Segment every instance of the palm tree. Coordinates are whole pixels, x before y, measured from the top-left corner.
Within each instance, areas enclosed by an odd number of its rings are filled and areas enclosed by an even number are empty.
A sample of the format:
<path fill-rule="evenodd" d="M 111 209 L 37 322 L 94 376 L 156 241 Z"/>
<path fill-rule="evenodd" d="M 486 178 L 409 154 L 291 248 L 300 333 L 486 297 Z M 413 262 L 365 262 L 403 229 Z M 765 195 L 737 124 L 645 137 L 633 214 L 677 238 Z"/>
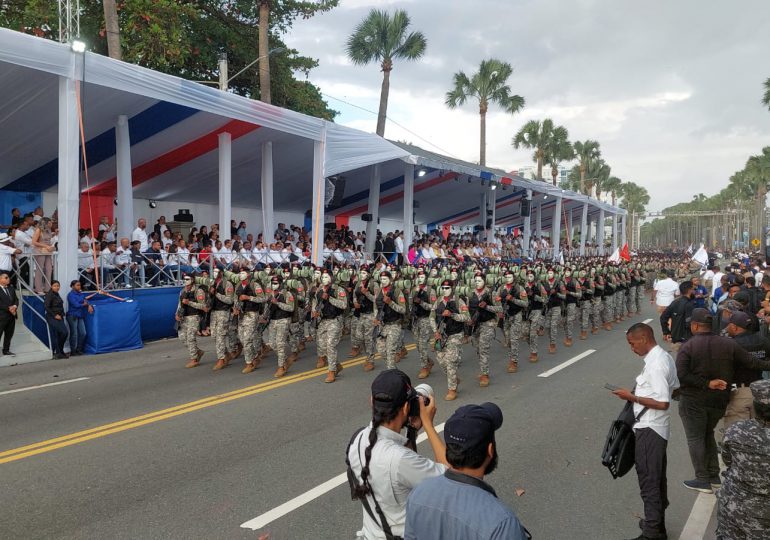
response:
<path fill-rule="evenodd" d="M 469 98 L 476 98 L 479 103 L 480 125 L 480 165 L 484 166 L 486 162 L 486 116 L 490 104 L 496 104 L 512 115 L 524 108 L 525 101 L 523 97 L 511 93 L 511 88 L 506 84 L 508 78 L 512 75 L 513 69 L 510 64 L 496 59 L 489 59 L 481 62 L 478 72 L 469 77 L 462 71 L 454 74 L 454 88 L 446 94 L 446 104 L 449 108 L 453 109 L 466 103 Z"/>
<path fill-rule="evenodd" d="M 541 122 L 538 120 L 531 120 L 526 123 L 513 138 L 512 143 L 513 147 L 517 149 L 521 147 L 534 150 L 533 159 L 537 165 L 537 180 L 543 180 L 542 170 L 546 157 L 546 148 L 554 130 L 553 121 L 548 118 Z"/>
<path fill-rule="evenodd" d="M 750 157 L 747 162 L 744 170 L 747 184 L 751 191 L 752 197 L 756 202 L 756 216 L 757 220 L 754 238 L 760 238 L 762 234 L 762 225 L 765 220 L 765 204 L 768 191 L 768 183 L 770 183 L 770 146 L 763 148 L 762 154 Z"/>
<path fill-rule="evenodd" d="M 348 56 L 354 64 L 363 65 L 376 61 L 380 63 L 383 76 L 376 132 L 379 136 L 384 136 L 390 83 L 390 74 L 393 68 L 394 59 L 414 60 L 424 55 L 427 45 L 427 40 L 421 32 L 406 33 L 411 21 L 408 15 L 404 10 L 396 10 L 392 17 L 385 11 L 372 9 L 369 14 L 355 29 L 347 41 L 347 52 Z"/>
<path fill-rule="evenodd" d="M 586 190 L 585 194 L 590 197 L 595 187 L 596 194 L 596 198 L 600 199 L 604 183 L 610 176 L 611 168 L 603 159 L 599 158 L 588 162 L 588 167 L 585 173 L 584 185 Z"/>
<path fill-rule="evenodd" d="M 271 88 L 269 61 L 269 17 L 271 4 L 271 0 L 258 0 L 259 5 L 258 24 L 258 51 L 259 63 L 258 67 L 260 91 L 260 100 L 267 104 L 271 103 Z"/>
<path fill-rule="evenodd" d="M 591 189 L 586 190 L 586 174 L 592 162 L 599 159 L 601 155 L 600 146 L 598 142 L 593 140 L 588 140 L 575 142 L 573 146 L 575 155 L 579 161 L 580 179 L 580 192 L 591 197 Z"/>
<path fill-rule="evenodd" d="M 626 210 L 629 216 L 635 214 L 639 216 L 645 212 L 647 203 L 649 205 L 650 197 L 646 189 L 632 182 L 626 182 L 621 184 L 619 191 L 622 195 L 620 207 Z M 630 228 L 632 220 L 626 218 L 627 234 L 627 238 L 631 237 L 631 230 Z"/>
<path fill-rule="evenodd" d="M 563 189 L 568 190 L 575 192 L 579 192 L 580 186 L 580 174 L 578 165 L 574 165 L 569 172 L 566 180 L 562 181 L 559 187 Z"/>
<path fill-rule="evenodd" d="M 103 9 L 105 21 L 105 30 L 109 57 L 119 60 L 121 60 L 122 56 L 120 40 L 119 20 L 115 0 L 103 0 Z"/>
<path fill-rule="evenodd" d="M 552 182 L 555 187 L 557 183 L 556 180 L 558 173 L 558 167 L 561 162 L 573 159 L 574 155 L 574 151 L 572 146 L 568 139 L 568 130 L 562 126 L 559 126 L 553 130 L 551 138 L 546 147 L 546 161 L 551 167 Z"/>
<path fill-rule="evenodd" d="M 769 78 L 764 82 L 765 92 L 762 101 L 762 103 L 770 109 L 770 78 Z"/>
<path fill-rule="evenodd" d="M 603 183 L 602 190 L 611 194 L 612 206 L 616 206 L 616 202 L 622 186 L 622 180 L 617 177 L 613 176 L 609 176 Z"/>

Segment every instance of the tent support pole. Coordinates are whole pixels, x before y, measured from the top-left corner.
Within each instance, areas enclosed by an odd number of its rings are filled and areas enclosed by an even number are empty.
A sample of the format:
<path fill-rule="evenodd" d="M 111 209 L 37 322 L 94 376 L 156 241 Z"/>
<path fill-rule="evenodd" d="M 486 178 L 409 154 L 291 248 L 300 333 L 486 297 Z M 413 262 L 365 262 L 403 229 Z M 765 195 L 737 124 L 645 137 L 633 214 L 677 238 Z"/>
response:
<path fill-rule="evenodd" d="M 116 152 L 117 186 L 117 233 L 118 239 L 123 238 L 131 239 L 131 235 L 134 225 L 131 150 L 128 116 L 120 115 L 117 120 L 116 129 Z"/>
<path fill-rule="evenodd" d="M 275 229 L 274 216 L 274 199 L 273 194 L 274 180 L 273 151 L 272 142 L 266 142 L 262 144 L 261 153 L 261 198 L 262 210 L 263 232 L 263 240 L 269 242 L 272 240 Z"/>
<path fill-rule="evenodd" d="M 529 252 L 530 247 L 531 231 L 531 204 L 530 207 L 530 215 L 523 217 L 523 236 L 522 255 L 528 256 L 532 255 Z M 527 189 L 524 197 L 530 201 L 531 201 L 532 197 L 532 190 Z"/>
<path fill-rule="evenodd" d="M 489 204 L 488 206 L 492 213 L 491 215 L 492 225 L 487 235 L 487 243 L 494 242 L 495 238 L 496 216 L 496 211 L 497 189 L 493 190 L 490 190 L 489 199 Z M 486 222 L 486 216 L 485 219 Z"/>
<path fill-rule="evenodd" d="M 553 259 L 557 260 L 559 256 L 560 250 L 561 217 L 562 209 L 562 197 L 556 197 L 556 204 L 552 221 L 552 232 L 551 237 L 553 253 Z"/>
<path fill-rule="evenodd" d="M 588 204 L 586 201 L 582 207 L 581 218 L 580 240 L 579 249 L 579 253 L 580 257 L 585 256 L 585 251 L 586 239 L 588 231 Z"/>
<path fill-rule="evenodd" d="M 627 224 L 628 214 L 621 214 L 621 227 L 620 231 L 621 237 L 621 246 L 625 246 L 627 242 L 627 234 L 626 230 L 627 228 Z"/>
<path fill-rule="evenodd" d="M 479 239 L 486 238 L 487 233 L 486 228 L 486 217 L 487 203 L 488 199 L 486 191 L 482 191 L 480 198 L 480 205 L 479 209 L 481 230 L 484 231 L 484 235 L 480 234 L 478 235 Z"/>
<path fill-rule="evenodd" d="M 313 184 L 312 231 L 311 229 L 311 262 L 319 267 L 323 262 L 323 252 L 325 212 L 324 213 L 325 193 L 325 169 L 326 137 L 326 126 L 324 125 L 321 131 L 321 137 L 319 141 L 314 141 Z"/>
<path fill-rule="evenodd" d="M 540 203 L 537 208 L 536 225 L 536 239 L 539 241 L 542 237 L 542 203 Z"/>
<path fill-rule="evenodd" d="M 600 209 L 599 217 L 597 223 L 597 234 L 598 254 L 602 256 L 605 255 L 605 249 L 604 245 L 605 237 L 605 213 L 604 209 Z"/>
<path fill-rule="evenodd" d="M 221 133 L 218 137 L 218 164 L 219 168 L 218 215 L 220 235 L 222 240 L 229 239 L 231 235 L 230 231 L 231 211 L 232 200 L 231 193 L 231 181 L 232 177 L 231 162 L 231 137 L 230 133 Z"/>
<path fill-rule="evenodd" d="M 57 276 L 62 285 L 61 296 L 65 299 L 70 289 L 69 283 L 77 277 L 78 218 L 79 208 L 79 170 L 80 166 L 79 155 L 79 127 L 76 94 L 76 80 L 69 78 L 59 77 L 58 140 L 58 215 L 59 233 L 57 267 Z"/>
<path fill-rule="evenodd" d="M 368 204 L 368 213 L 372 216 L 372 221 L 368 222 L 366 228 L 366 239 L 365 246 L 366 252 L 373 255 L 374 251 L 378 226 L 381 171 L 380 163 L 372 166 L 370 180 Z"/>
<path fill-rule="evenodd" d="M 406 163 L 404 169 L 404 214 L 403 218 L 404 226 L 404 250 L 406 251 L 412 242 L 414 227 L 414 181 L 415 165 Z"/>
<path fill-rule="evenodd" d="M 566 238 L 570 247 L 572 246 L 573 232 L 573 213 L 571 208 L 567 215 Z"/>
<path fill-rule="evenodd" d="M 612 220 L 612 251 L 618 248 L 618 215 L 613 213 Z"/>

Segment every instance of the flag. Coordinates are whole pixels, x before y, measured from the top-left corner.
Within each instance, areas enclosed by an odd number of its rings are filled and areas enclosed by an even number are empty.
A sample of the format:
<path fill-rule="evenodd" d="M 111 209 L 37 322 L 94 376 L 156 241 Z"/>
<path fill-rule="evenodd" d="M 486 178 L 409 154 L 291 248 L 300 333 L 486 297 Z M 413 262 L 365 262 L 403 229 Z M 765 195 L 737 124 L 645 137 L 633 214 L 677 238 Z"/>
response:
<path fill-rule="evenodd" d="M 693 254 L 692 260 L 697 262 L 703 267 L 707 266 L 709 261 L 707 251 L 702 243 L 700 247 L 694 255 Z"/>
<path fill-rule="evenodd" d="M 619 248 L 616 248 L 612 255 L 608 258 L 608 262 L 617 263 L 619 263 L 621 259 L 620 256 L 620 252 Z"/>
<path fill-rule="evenodd" d="M 628 245 L 626 242 L 621 250 L 620 249 L 619 257 L 629 263 L 631 259 L 629 251 Z"/>
<path fill-rule="evenodd" d="M 693 252 L 693 244 L 691 243 L 687 249 L 686 252 L 686 254 L 691 255 Z"/>

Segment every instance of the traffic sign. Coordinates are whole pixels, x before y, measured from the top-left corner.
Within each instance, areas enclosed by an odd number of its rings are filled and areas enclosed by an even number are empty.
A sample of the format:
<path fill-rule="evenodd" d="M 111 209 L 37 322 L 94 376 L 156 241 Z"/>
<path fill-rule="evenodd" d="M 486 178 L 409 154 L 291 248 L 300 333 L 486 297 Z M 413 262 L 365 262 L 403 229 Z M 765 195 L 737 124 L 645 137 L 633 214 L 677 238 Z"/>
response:
<path fill-rule="evenodd" d="M 760 242 L 759 239 L 755 238 L 751 241 L 752 246 L 756 248 L 760 246 Z"/>

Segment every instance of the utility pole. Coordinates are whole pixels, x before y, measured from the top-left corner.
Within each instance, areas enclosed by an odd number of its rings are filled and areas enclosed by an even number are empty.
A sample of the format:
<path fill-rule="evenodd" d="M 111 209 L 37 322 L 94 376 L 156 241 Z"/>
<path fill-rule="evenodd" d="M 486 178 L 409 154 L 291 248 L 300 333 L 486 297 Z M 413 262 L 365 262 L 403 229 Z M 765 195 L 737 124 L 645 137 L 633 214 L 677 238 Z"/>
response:
<path fill-rule="evenodd" d="M 228 87 L 228 58 L 226 52 L 221 52 L 219 56 L 218 68 L 219 70 L 219 88 L 223 91 L 227 91 Z"/>

